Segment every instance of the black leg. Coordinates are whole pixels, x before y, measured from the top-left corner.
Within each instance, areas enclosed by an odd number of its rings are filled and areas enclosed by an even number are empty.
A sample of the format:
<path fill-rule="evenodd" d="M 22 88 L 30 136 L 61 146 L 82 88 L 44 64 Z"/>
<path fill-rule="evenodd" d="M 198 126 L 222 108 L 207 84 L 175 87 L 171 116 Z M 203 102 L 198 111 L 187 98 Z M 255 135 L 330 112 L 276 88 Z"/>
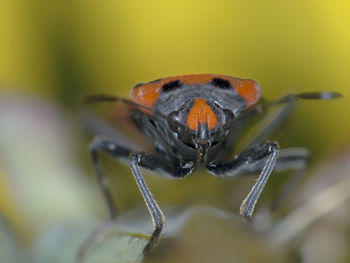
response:
<path fill-rule="evenodd" d="M 268 136 L 272 134 L 282 126 L 286 123 L 293 110 L 295 106 L 295 102 L 291 101 L 286 104 L 283 107 L 278 114 L 271 119 L 267 120 L 265 124 L 255 135 L 251 140 L 250 139 L 246 148 L 250 148 L 254 145 L 261 143 L 268 138 Z"/>
<path fill-rule="evenodd" d="M 148 187 L 138 167 L 148 168 L 147 169 L 171 176 L 172 177 L 182 178 L 189 174 L 194 170 L 194 166 L 190 164 L 186 166 L 182 167 L 176 167 L 171 165 L 167 162 L 151 154 L 143 152 L 132 152 L 129 156 L 130 165 L 133 175 L 150 213 L 154 227 L 154 230 L 147 244 L 144 249 L 144 254 L 148 253 L 152 247 L 156 244 L 160 236 L 163 227 L 166 221 L 164 216 L 162 212 Z"/>
<path fill-rule="evenodd" d="M 283 125 L 285 124 L 292 112 L 296 104 L 299 99 L 328 99 L 337 98 L 340 94 L 325 92 L 316 92 L 314 93 L 309 93 L 291 94 L 266 104 L 261 107 L 260 111 L 266 111 L 272 106 L 281 104 L 285 104 L 277 115 L 276 115 L 269 121 L 265 125 L 261 130 L 257 132 L 254 138 L 248 142 L 247 149 L 265 140 L 271 134 L 277 130 Z M 303 148 L 293 148 L 289 149 L 285 149 L 281 150 L 275 169 L 276 170 L 296 170 L 288 180 L 286 186 L 280 192 L 277 197 L 273 200 L 271 208 L 275 209 L 281 205 L 295 186 L 304 173 L 309 163 L 309 152 Z"/>
<path fill-rule="evenodd" d="M 134 152 L 129 155 L 129 157 L 131 170 L 142 195 L 149 211 L 151 215 L 152 221 L 154 226 L 154 230 L 147 244 L 144 249 L 144 254 L 150 251 L 154 244 L 156 244 L 160 236 L 163 227 L 166 222 L 166 220 L 162 212 L 153 196 L 148 187 L 139 169 L 139 164 L 143 162 L 145 158 L 151 157 L 145 153 L 140 153 Z M 146 164 L 149 165 L 149 163 Z"/>
<path fill-rule="evenodd" d="M 272 200 L 271 209 L 274 210 L 281 206 L 281 205 L 287 198 L 291 192 L 295 187 L 304 174 L 309 165 L 310 158 L 309 157 L 309 151 L 304 148 L 287 148 L 289 149 L 284 149 L 280 151 L 279 160 L 278 158 L 275 170 L 280 171 L 291 170 L 295 170 L 295 171 L 288 180 L 286 184 L 276 197 Z"/>
<path fill-rule="evenodd" d="M 234 160 L 228 163 L 220 165 L 207 165 L 208 172 L 216 176 L 229 177 L 233 177 L 254 172 L 261 171 L 259 178 L 247 196 L 242 202 L 240 210 L 240 214 L 248 218 L 252 216 L 254 209 L 256 203 L 277 161 L 279 152 L 279 145 L 275 142 L 266 142 L 246 150 L 234 158 Z"/>
<path fill-rule="evenodd" d="M 286 149 L 282 149 L 280 152 L 278 160 L 276 164 L 276 166 L 275 170 L 279 171 L 290 170 L 303 170 L 307 168 L 309 163 L 309 152 L 307 149 L 303 148 L 288 148 Z"/>
<path fill-rule="evenodd" d="M 163 160 L 151 154 L 143 152 L 132 152 L 129 156 L 130 166 L 134 177 L 142 195 L 150 213 L 154 227 L 154 230 L 148 243 L 144 249 L 144 254 L 148 253 L 152 247 L 156 244 L 160 236 L 163 227 L 165 223 L 165 218 L 162 212 L 149 189 L 139 169 L 141 167 L 167 175 L 173 177 L 182 178 L 193 172 L 194 166 L 192 163 L 187 165 L 183 167 L 176 167 L 169 164 Z"/>
<path fill-rule="evenodd" d="M 249 148 L 266 140 L 268 135 L 269 135 L 275 131 L 286 122 L 296 103 L 300 100 L 328 100 L 343 97 L 340 93 L 324 91 L 326 92 L 297 93 L 299 94 L 289 94 L 273 101 L 269 102 L 263 102 L 247 110 L 229 122 L 221 125 L 219 128 L 230 131 L 228 135 L 227 143 L 224 146 L 223 155 L 218 157 L 219 160 L 226 160 L 229 158 L 234 146 L 239 141 L 241 136 L 236 136 L 240 134 L 241 127 L 244 127 L 245 122 L 254 116 L 259 116 L 264 119 L 264 115 L 274 106 L 283 105 L 281 111 L 273 118 L 261 129 L 252 136 L 252 138 L 245 143 L 243 148 Z"/>
<path fill-rule="evenodd" d="M 301 99 L 304 100 L 328 100 L 338 98 L 342 96 L 341 94 L 334 92 L 330 92 L 326 91 L 324 92 L 314 92 L 293 94 L 289 94 L 273 101 L 260 105 L 258 105 L 250 110 L 247 111 L 249 115 L 252 115 L 264 112 L 268 110 L 273 106 L 285 104 L 282 109 L 262 130 L 257 133 L 256 137 L 252 139 L 247 147 L 250 147 L 266 140 L 266 137 L 275 131 L 286 122 L 288 118 L 292 112 L 297 101 Z"/>
<path fill-rule="evenodd" d="M 273 101 L 262 104 L 258 104 L 255 106 L 247 110 L 231 121 L 231 122 L 221 125 L 225 128 L 234 126 L 235 122 L 242 120 L 245 120 L 250 117 L 263 112 L 269 109 L 270 107 L 282 104 L 292 104 L 296 102 L 301 99 L 304 100 L 329 100 L 338 98 L 342 97 L 342 94 L 335 92 L 323 91 L 325 92 L 313 92 L 305 93 L 289 94 Z"/>
<path fill-rule="evenodd" d="M 106 200 L 110 214 L 112 219 L 116 217 L 117 211 L 110 193 L 107 182 L 102 172 L 98 156 L 98 151 L 103 151 L 119 159 L 129 160 L 131 170 L 140 191 L 151 215 L 154 227 L 154 230 L 147 244 L 144 249 L 144 253 L 147 253 L 159 239 L 163 226 L 165 223 L 165 218 L 162 212 L 149 189 L 139 169 L 141 167 L 173 177 L 182 178 L 191 173 L 194 168 L 194 164 L 188 164 L 183 167 L 176 167 L 161 159 L 151 154 L 143 152 L 133 152 L 119 145 L 112 140 L 96 137 L 91 145 L 91 148 L 94 166 L 101 188 Z"/>
<path fill-rule="evenodd" d="M 232 161 L 225 164 L 214 165 L 210 165 L 207 167 L 209 172 L 214 175 L 227 178 L 231 178 L 254 173 L 262 171 L 257 181 L 252 190 L 244 200 L 241 207 L 241 214 L 250 217 L 253 212 L 255 204 L 272 170 L 282 171 L 291 169 L 296 171 L 292 176 L 287 185 L 275 200 L 273 206 L 276 207 L 280 204 L 297 182 L 308 166 L 309 156 L 309 152 L 303 148 L 297 148 L 283 149 L 278 154 L 278 147 L 276 143 L 272 142 L 267 142 L 253 147 L 244 151 L 239 155 L 235 157 Z M 250 207 L 250 214 L 245 211 Z M 275 162 L 275 168 L 270 166 Z M 276 162 L 275 157 L 276 153 L 278 157 Z"/>
<path fill-rule="evenodd" d="M 292 111 L 297 101 L 301 99 L 306 100 L 326 100 L 338 98 L 342 96 L 341 94 L 334 92 L 329 92 L 316 92 L 308 93 L 290 94 L 271 102 L 266 103 L 262 105 L 258 105 L 240 116 L 237 118 L 244 120 L 254 115 L 264 113 L 272 107 L 277 105 L 281 105 L 285 104 L 280 112 L 264 126 L 264 128 L 259 131 L 253 139 L 248 142 L 246 148 L 251 148 L 265 140 L 267 136 L 275 131 L 286 122 Z M 308 165 L 309 159 L 309 154 L 306 149 L 298 148 L 296 149 L 287 149 L 281 151 L 276 165 L 276 170 L 282 170 L 291 169 L 296 170 L 288 182 L 287 185 L 274 201 L 273 206 L 277 208 L 288 195 L 291 190 L 296 184 L 299 179 L 304 173 Z M 257 169 L 262 169 L 261 164 L 256 166 Z"/>
<path fill-rule="evenodd" d="M 108 186 L 108 182 L 102 171 L 99 159 L 99 151 L 103 151 L 111 154 L 116 157 L 120 159 L 127 159 L 131 151 L 125 148 L 120 146 L 112 140 L 103 138 L 96 136 L 90 146 L 93 164 L 97 178 L 103 194 L 106 201 L 109 212 L 111 219 L 115 218 L 117 214 L 117 210 L 110 191 Z"/>

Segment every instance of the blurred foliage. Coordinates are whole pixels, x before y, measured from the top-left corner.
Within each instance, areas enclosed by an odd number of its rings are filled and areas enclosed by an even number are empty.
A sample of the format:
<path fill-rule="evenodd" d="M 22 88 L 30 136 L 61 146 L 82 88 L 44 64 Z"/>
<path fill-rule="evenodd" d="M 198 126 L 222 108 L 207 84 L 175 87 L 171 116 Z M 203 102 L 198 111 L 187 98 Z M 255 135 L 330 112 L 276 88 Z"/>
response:
<path fill-rule="evenodd" d="M 348 73 L 350 66 L 350 3 L 346 1 L 262 1 L 194 0 L 162 1 L 158 0 L 138 1 L 85 1 L 1 0 L 0 15 L 0 214 L 7 220 L 0 224 L 0 243 L 12 248 L 5 250 L 14 263 L 20 259 L 15 256 L 20 247 L 29 254 L 35 242 L 44 242 L 43 250 L 51 251 L 50 242 L 43 237 L 57 225 L 71 226 L 80 221 L 96 221 L 106 217 L 105 207 L 94 179 L 87 149 L 89 139 L 80 127 L 76 112 L 81 98 L 89 93 L 109 93 L 126 96 L 134 84 L 167 76 L 190 73 L 217 73 L 255 79 L 261 84 L 264 98 L 271 100 L 285 94 L 307 91 L 333 90 L 343 93 L 344 99 L 327 102 L 301 101 L 281 135 L 281 147 L 304 146 L 312 151 L 314 170 L 332 153 L 335 157 L 326 163 L 336 163 L 350 145 L 350 102 L 350 80 Z M 227 182 L 200 173 L 182 181 L 170 181 L 159 178 L 147 178 L 161 206 L 169 204 L 179 205 L 195 203 L 218 206 L 224 209 L 238 211 L 239 204 L 251 185 L 253 178 Z M 340 256 L 334 262 L 346 262 L 349 257 L 341 248 L 350 246 L 349 223 L 338 224 L 333 221 L 338 217 L 348 219 L 349 215 L 339 210 L 331 219 L 324 218 L 307 234 L 303 232 L 304 242 L 291 248 L 280 246 L 281 258 L 290 256 L 291 262 L 298 257 L 304 262 L 321 262 L 314 252 L 327 246 L 330 255 L 336 251 Z M 107 161 L 103 163 L 109 176 L 120 170 L 121 176 L 111 178 L 118 204 L 124 211 L 141 204 L 140 196 L 127 167 Z M 175 242 L 176 256 L 164 246 L 164 252 L 155 251 L 155 262 L 177 262 L 169 259 L 170 254 L 179 261 L 193 249 L 192 261 L 198 260 L 199 246 L 193 245 L 205 240 L 191 233 L 201 233 L 200 228 L 189 229 Z M 307 194 L 310 186 L 332 186 L 334 181 L 319 182 L 320 174 L 308 173 L 297 192 L 307 199 L 320 190 Z M 231 225 L 223 231 L 217 228 L 222 223 L 214 222 L 211 227 L 221 233 L 212 239 L 219 243 L 220 237 L 233 245 L 245 235 Z M 275 175 L 266 189 L 275 191 L 279 181 Z M 342 177 L 350 171 L 346 168 L 340 172 L 328 171 L 332 178 L 336 173 Z M 296 204 L 292 196 L 284 215 Z M 226 235 L 230 230 L 237 236 L 234 242 Z M 266 248 L 266 258 L 274 254 Z M 209 253 L 214 252 L 209 249 L 209 242 L 205 248 Z M 269 199 L 266 190 L 262 199 Z M 251 253 L 248 246 L 241 250 Z M 265 209 L 260 200 L 260 210 Z M 257 236 L 255 242 L 263 242 Z M 333 241 L 337 246 L 328 246 Z"/>

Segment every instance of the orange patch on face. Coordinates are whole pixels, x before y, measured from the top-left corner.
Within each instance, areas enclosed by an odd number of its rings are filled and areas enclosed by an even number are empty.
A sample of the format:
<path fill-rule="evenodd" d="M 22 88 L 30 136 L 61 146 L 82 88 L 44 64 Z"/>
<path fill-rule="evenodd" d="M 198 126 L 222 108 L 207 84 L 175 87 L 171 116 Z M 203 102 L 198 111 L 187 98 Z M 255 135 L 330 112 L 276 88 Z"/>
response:
<path fill-rule="evenodd" d="M 218 122 L 217 117 L 211 108 L 206 102 L 205 99 L 196 99 L 187 117 L 186 125 L 192 130 L 197 131 L 198 129 L 198 125 L 201 124 L 207 124 L 209 130 L 215 128 Z"/>
<path fill-rule="evenodd" d="M 232 85 L 239 95 L 244 98 L 247 104 L 246 108 L 248 108 L 252 106 L 257 103 L 260 98 L 261 94 L 261 89 L 258 83 L 252 80 L 247 79 L 243 79 L 233 78 L 231 81 Z"/>

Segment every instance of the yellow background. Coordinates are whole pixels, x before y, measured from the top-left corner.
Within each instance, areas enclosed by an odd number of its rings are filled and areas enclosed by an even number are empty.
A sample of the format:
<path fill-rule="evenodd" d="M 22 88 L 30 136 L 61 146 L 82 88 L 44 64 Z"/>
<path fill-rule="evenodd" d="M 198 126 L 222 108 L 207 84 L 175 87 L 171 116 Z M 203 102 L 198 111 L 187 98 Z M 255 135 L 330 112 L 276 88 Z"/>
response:
<path fill-rule="evenodd" d="M 90 92 L 107 92 L 127 96 L 134 83 L 149 81 L 160 77 L 190 73 L 218 73 L 256 79 L 262 86 L 264 96 L 271 99 L 289 92 L 332 90 L 343 92 L 345 99 L 329 104 L 304 103 L 302 117 L 313 121 L 322 139 L 339 146 L 349 134 L 350 124 L 346 120 L 350 107 L 346 101 L 349 96 L 350 36 L 349 4 L 345 1 L 76 1 L 3 1 L 0 13 L 0 82 L 5 89 L 33 93 L 56 98 L 65 102 L 73 102 L 75 97 Z"/>
<path fill-rule="evenodd" d="M 350 50 L 350 3 L 346 1 L 229 1 L 219 0 L 198 1 L 188 0 L 166 1 L 70 0 L 55 1 L 33 0 L 2 0 L 0 12 L 0 96 L 5 97 L 9 94 L 34 95 L 44 101 L 55 102 L 72 115 L 78 99 L 89 93 L 108 93 L 127 96 L 134 84 L 168 76 L 191 73 L 214 73 L 256 79 L 262 87 L 264 97 L 271 100 L 288 93 L 329 90 L 341 92 L 345 98 L 336 101 L 324 102 L 301 102 L 291 120 L 287 134 L 287 145 L 304 146 L 309 148 L 319 160 L 350 145 L 350 101 Z M 9 200 L 9 190 L 5 179 L 0 177 L 0 198 L 1 210 L 13 220 L 21 221 L 16 216 L 15 200 Z M 0 171 L 6 174 L 5 163 Z"/>

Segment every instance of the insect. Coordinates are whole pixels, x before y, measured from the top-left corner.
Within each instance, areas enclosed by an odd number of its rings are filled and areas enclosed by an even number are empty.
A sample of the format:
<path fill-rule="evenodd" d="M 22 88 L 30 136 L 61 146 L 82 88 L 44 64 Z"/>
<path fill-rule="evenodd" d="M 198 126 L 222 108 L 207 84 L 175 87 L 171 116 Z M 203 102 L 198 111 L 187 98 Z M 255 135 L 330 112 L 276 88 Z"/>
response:
<path fill-rule="evenodd" d="M 251 217 L 258 199 L 273 169 L 302 169 L 306 165 L 308 154 L 304 148 L 280 150 L 277 141 L 260 142 L 265 135 L 278 127 L 291 111 L 296 101 L 300 99 L 315 99 L 326 100 L 340 97 L 341 94 L 334 92 L 318 92 L 290 94 L 271 102 L 264 102 L 260 99 L 261 89 L 258 83 L 253 80 L 213 74 L 192 74 L 159 79 L 148 83 L 136 85 L 131 92 L 131 98 L 127 99 L 106 95 L 93 95 L 86 98 L 85 102 L 89 104 L 93 103 L 112 102 L 118 103 L 127 107 L 126 118 L 151 145 L 150 151 L 135 146 L 133 142 L 126 143 L 127 137 L 119 140 L 98 136 L 91 142 L 91 150 L 94 168 L 112 218 L 116 217 L 117 211 L 100 165 L 99 152 L 105 152 L 118 159 L 128 160 L 134 178 L 147 206 L 153 222 L 154 230 L 143 252 L 148 252 L 158 240 L 166 219 L 147 185 L 139 168 L 141 167 L 172 178 L 183 178 L 189 175 L 198 168 L 205 168 L 211 175 L 221 177 L 230 178 L 253 173 L 260 173 L 256 182 L 242 203 L 240 209 L 240 214 L 245 217 Z M 278 115 L 252 142 L 246 149 L 232 157 L 237 141 L 237 135 L 244 123 L 252 117 L 263 113 L 275 105 L 282 105 L 283 109 Z"/>

